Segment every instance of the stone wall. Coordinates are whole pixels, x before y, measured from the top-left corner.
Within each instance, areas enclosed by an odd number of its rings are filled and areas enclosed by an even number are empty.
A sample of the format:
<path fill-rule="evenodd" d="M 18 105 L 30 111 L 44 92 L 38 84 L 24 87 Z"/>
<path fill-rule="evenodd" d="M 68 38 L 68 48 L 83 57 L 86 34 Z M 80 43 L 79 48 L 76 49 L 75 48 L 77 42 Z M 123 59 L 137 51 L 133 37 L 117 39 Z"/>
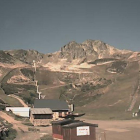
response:
<path fill-rule="evenodd" d="M 32 122 L 34 126 L 43 126 L 50 125 L 52 120 L 53 119 L 34 119 Z"/>

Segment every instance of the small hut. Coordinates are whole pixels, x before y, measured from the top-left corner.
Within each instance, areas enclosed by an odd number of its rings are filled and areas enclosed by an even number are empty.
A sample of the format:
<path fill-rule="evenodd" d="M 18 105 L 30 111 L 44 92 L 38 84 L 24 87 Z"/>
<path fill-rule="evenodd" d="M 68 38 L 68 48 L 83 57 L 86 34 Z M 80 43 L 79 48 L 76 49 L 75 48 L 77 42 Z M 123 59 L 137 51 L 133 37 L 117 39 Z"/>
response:
<path fill-rule="evenodd" d="M 62 126 L 68 124 L 69 124 L 73 122 L 76 122 L 72 119 L 65 119 L 63 120 L 57 121 L 53 121 L 52 124 L 52 132 L 53 138 L 59 139 L 63 139 L 63 131 Z"/>
<path fill-rule="evenodd" d="M 31 123 L 35 126 L 39 126 L 44 125 L 44 126 L 49 125 L 52 119 L 52 114 L 53 114 L 51 109 L 49 108 L 32 108 L 30 112 L 30 119 Z"/>
<path fill-rule="evenodd" d="M 96 140 L 96 136 L 95 127 L 98 127 L 98 125 L 96 124 L 84 123 L 86 122 L 78 121 L 80 122 L 76 122 L 65 125 L 62 126 L 63 130 L 63 140 Z"/>

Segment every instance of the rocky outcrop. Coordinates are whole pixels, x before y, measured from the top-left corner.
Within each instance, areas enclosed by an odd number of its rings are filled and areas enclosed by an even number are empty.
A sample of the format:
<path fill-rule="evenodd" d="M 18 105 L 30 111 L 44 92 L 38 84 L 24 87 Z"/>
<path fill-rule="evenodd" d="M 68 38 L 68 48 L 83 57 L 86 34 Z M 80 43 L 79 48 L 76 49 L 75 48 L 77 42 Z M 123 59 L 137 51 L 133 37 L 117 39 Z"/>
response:
<path fill-rule="evenodd" d="M 1 50 L 0 53 L 0 63 L 6 63 L 11 64 L 15 64 L 15 58 L 12 56 L 7 52 Z"/>
<path fill-rule="evenodd" d="M 39 53 L 38 51 L 32 50 L 24 50 L 20 49 L 22 50 L 14 50 L 8 51 L 9 54 L 16 59 L 20 60 L 20 61 L 28 64 L 32 64 L 33 60 L 37 61 L 35 62 L 40 62 L 44 55 L 44 54 Z"/>
<path fill-rule="evenodd" d="M 124 50 L 122 51 L 115 48 L 101 41 L 97 40 L 88 40 L 84 42 L 81 44 L 76 43 L 78 42 L 73 41 L 69 43 L 63 47 L 61 49 L 60 54 L 60 58 L 64 58 L 68 60 L 67 61 L 71 62 L 72 60 L 77 59 L 86 58 L 87 62 L 89 61 L 93 61 L 97 59 L 106 58 L 114 58 L 118 57 L 121 58 L 123 53 L 123 58 L 124 56 L 124 54 L 130 54 L 126 57 L 128 57 L 133 53 L 130 51 Z"/>

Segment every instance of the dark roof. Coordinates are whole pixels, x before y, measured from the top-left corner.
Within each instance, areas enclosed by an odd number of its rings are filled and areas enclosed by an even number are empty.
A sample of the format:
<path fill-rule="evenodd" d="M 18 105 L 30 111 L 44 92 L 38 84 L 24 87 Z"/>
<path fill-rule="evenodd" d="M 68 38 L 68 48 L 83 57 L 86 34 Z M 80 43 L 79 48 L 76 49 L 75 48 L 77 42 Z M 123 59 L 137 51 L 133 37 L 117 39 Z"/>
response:
<path fill-rule="evenodd" d="M 67 119 L 70 118 L 80 117 L 84 115 L 85 115 L 85 113 L 79 114 L 81 113 L 71 113 L 73 114 L 69 114 L 65 116 L 60 117 L 63 118 Z"/>
<path fill-rule="evenodd" d="M 63 119 L 65 120 L 53 121 L 52 120 L 52 125 L 64 125 L 69 124 L 74 122 L 78 122 L 80 120 L 67 119 Z"/>
<path fill-rule="evenodd" d="M 61 126 L 64 128 L 73 128 L 81 126 L 87 126 L 98 127 L 98 124 L 92 124 L 80 121 L 78 122 L 76 122 L 65 125 Z"/>
<path fill-rule="evenodd" d="M 34 108 L 49 108 L 54 111 L 57 110 L 69 110 L 68 104 L 64 101 L 55 99 L 36 99 L 34 102 Z"/>

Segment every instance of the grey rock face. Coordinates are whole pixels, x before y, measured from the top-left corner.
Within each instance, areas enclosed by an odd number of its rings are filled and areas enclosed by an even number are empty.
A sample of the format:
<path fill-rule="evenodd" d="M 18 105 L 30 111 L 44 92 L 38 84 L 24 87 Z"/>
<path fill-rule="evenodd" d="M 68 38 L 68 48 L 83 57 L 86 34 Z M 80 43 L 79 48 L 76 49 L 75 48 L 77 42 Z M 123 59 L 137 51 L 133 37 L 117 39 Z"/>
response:
<path fill-rule="evenodd" d="M 114 49 L 116 48 L 110 46 L 103 42 L 98 40 L 87 40 L 81 44 L 76 43 L 78 42 L 73 41 L 69 43 L 63 47 L 61 48 L 60 57 L 61 58 L 65 58 L 68 60 L 66 61 L 71 61 L 75 59 L 86 58 L 87 61 L 93 61 L 100 58 L 113 57 L 113 55 L 111 54 L 118 53 L 118 49 Z"/>

